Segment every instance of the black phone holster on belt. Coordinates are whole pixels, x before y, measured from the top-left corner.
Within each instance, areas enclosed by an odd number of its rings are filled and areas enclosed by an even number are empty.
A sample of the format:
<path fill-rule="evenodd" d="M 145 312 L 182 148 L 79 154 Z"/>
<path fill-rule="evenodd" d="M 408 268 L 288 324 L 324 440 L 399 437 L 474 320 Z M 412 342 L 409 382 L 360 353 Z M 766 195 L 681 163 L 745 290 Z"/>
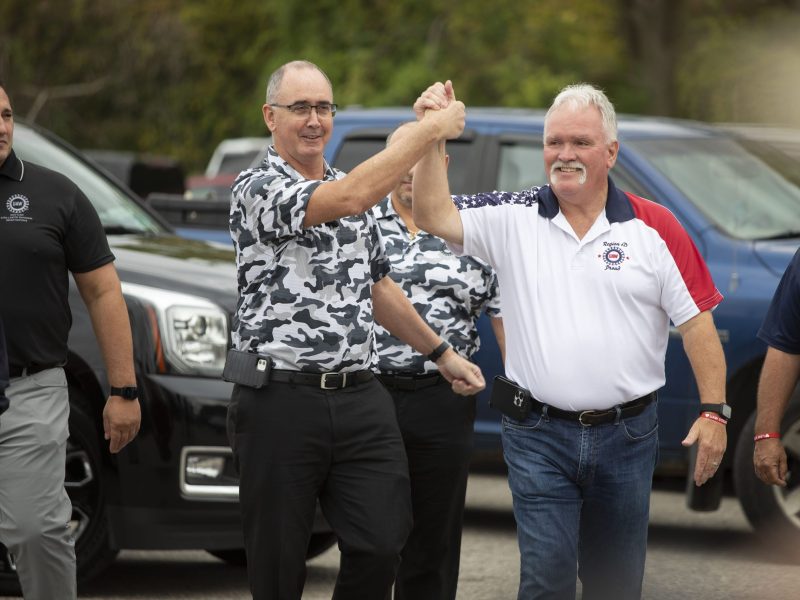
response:
<path fill-rule="evenodd" d="M 258 389 L 268 385 L 270 373 L 273 363 L 271 357 L 229 348 L 222 378 L 226 381 Z"/>
<path fill-rule="evenodd" d="M 528 416 L 532 409 L 531 396 L 530 392 L 504 376 L 500 375 L 495 377 L 489 402 L 490 406 L 498 410 L 507 416 L 516 420 L 523 420 Z"/>

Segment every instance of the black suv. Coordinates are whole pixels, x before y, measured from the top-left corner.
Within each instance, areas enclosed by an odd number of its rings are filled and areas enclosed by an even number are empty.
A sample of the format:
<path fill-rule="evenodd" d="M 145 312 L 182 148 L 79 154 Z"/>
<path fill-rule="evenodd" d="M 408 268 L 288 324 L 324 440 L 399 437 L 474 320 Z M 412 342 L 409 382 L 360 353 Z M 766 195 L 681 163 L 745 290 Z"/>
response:
<path fill-rule="evenodd" d="M 87 312 L 74 285 L 69 290 L 73 318 L 66 369 L 70 396 L 70 435 L 67 448 L 66 487 L 73 504 L 72 528 L 76 539 L 79 583 L 96 575 L 111 562 L 120 549 L 205 549 L 226 561 L 241 564 L 244 559 L 238 500 L 238 484 L 226 435 L 226 407 L 232 387 L 220 378 L 229 342 L 230 321 L 237 297 L 234 258 L 231 246 L 185 239 L 174 235 L 171 227 L 156 213 L 145 206 L 131 192 L 56 137 L 18 122 L 15 128 L 14 149 L 20 158 L 67 174 L 93 202 L 103 224 L 116 260 L 133 332 L 135 366 L 143 419 L 138 437 L 117 456 L 110 455 L 104 440 L 101 414 L 108 390 L 107 376 Z M 19 593 L 12 559 L 0 545 L 0 593 Z M 328 548 L 336 540 L 320 518 L 309 551 L 310 557 Z"/>

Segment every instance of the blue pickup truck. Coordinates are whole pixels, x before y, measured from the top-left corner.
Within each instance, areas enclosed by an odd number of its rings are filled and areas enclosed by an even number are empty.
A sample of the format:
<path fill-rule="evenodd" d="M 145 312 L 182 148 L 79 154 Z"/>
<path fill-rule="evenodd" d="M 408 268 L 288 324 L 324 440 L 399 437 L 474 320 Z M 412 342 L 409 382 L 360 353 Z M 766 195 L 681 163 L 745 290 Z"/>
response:
<path fill-rule="evenodd" d="M 778 148 L 695 122 L 622 116 L 619 123 L 620 154 L 612 175 L 618 187 L 662 204 L 671 210 L 691 234 L 725 300 L 713 313 L 727 359 L 727 401 L 733 408 L 733 418 L 728 426 L 729 442 L 723 472 L 703 488 L 687 485 L 690 507 L 711 511 L 719 505 L 723 479 L 731 480 L 745 512 L 759 534 L 778 535 L 796 545 L 800 540 L 800 475 L 790 479 L 787 489 L 767 487 L 754 478 L 752 464 L 752 439 L 757 383 L 766 348 L 755 336 L 781 275 L 800 242 L 800 162 Z M 450 184 L 453 194 L 492 190 L 517 190 L 546 182 L 542 156 L 543 112 L 526 110 L 470 108 L 463 136 L 448 143 Z M 698 391 L 677 331 L 672 331 L 666 357 L 667 383 L 659 392 L 660 458 L 657 474 L 685 477 L 689 466 L 689 454 L 680 443 L 698 413 Z M 326 154 L 328 161 L 345 172 L 382 149 L 387 134 L 400 123 L 414 118 L 408 109 L 351 109 L 338 112 Z M 154 205 L 186 235 L 230 242 L 225 230 L 228 201 L 191 203 L 179 199 L 156 201 Z M 476 425 L 476 445 L 480 450 L 500 447 L 500 415 L 488 407 L 488 389 L 480 397 Z M 795 394 L 782 427 L 789 455 L 790 472 L 800 472 L 800 396 Z M 500 356 L 488 323 L 480 322 L 483 345 L 476 358 L 488 380 L 502 371 Z"/>

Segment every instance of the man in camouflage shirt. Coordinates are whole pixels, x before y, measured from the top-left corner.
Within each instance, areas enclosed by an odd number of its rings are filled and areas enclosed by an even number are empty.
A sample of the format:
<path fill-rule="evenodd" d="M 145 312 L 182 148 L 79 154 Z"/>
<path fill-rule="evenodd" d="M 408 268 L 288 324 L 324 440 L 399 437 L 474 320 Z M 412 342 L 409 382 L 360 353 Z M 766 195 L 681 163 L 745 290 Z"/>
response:
<path fill-rule="evenodd" d="M 250 586 L 255 600 L 301 598 L 305 575 L 305 560 L 317 499 L 338 538 L 342 557 L 334 598 L 384 600 L 389 592 L 411 524 L 410 493 L 406 457 L 391 398 L 372 374 L 376 361 L 374 334 L 375 319 L 422 353 L 437 353 L 437 366 L 459 394 L 474 394 L 485 386 L 479 368 L 443 346 L 440 338 L 425 324 L 388 274 L 390 265 L 380 245 L 378 228 L 369 209 L 395 186 L 422 155 L 428 145 L 460 135 L 464 125 L 463 105 L 424 117 L 413 134 L 345 174 L 327 166 L 322 153 L 330 137 L 336 108 L 329 80 L 316 65 L 297 60 L 278 69 L 270 78 L 262 114 L 275 142 L 261 166 L 241 173 L 234 184 L 230 220 L 238 270 L 239 299 L 232 332 L 233 348 L 267 357 L 273 364 L 268 385 L 259 389 L 235 384 L 228 415 L 229 436 L 240 473 L 240 495 Z"/>
<path fill-rule="evenodd" d="M 392 395 L 408 458 L 412 497 L 413 529 L 403 550 L 394 590 L 395 600 L 455 600 L 458 578 L 462 523 L 475 417 L 475 396 L 464 397 L 454 393 L 433 362 L 378 325 L 377 333 L 379 378 Z M 455 256 L 441 239 L 418 229 L 412 218 L 413 167 L 392 192 L 373 209 L 380 230 L 382 244 L 391 264 L 391 277 L 403 290 L 423 319 L 463 356 L 470 357 L 478 350 L 479 340 L 476 325 L 482 311 L 488 314 L 502 351 L 504 339 L 496 276 L 490 266 L 479 259 Z M 387 138 L 387 146 L 398 143 L 417 126 L 407 122 Z"/>

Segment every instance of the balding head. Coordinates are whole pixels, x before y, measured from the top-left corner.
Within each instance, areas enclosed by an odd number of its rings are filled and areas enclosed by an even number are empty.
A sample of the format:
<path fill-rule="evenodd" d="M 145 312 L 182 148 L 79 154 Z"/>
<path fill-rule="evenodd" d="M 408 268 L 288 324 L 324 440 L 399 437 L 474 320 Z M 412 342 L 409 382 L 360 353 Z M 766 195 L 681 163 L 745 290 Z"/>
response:
<path fill-rule="evenodd" d="M 266 92 L 266 103 L 271 104 L 276 103 L 284 75 L 289 70 L 313 69 L 319 72 L 325 78 L 332 91 L 332 86 L 329 79 L 323 70 L 313 63 L 305 60 L 297 60 L 286 63 L 273 72 L 268 81 Z"/>

